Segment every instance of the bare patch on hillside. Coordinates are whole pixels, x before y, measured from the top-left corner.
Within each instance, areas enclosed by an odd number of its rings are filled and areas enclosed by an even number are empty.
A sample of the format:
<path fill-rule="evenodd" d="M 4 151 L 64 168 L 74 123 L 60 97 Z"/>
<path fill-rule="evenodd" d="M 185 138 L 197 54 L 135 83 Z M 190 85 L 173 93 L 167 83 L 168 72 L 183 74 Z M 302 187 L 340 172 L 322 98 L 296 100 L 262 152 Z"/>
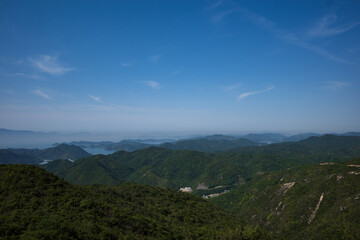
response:
<path fill-rule="evenodd" d="M 202 183 L 198 184 L 198 185 L 196 189 L 199 190 L 206 190 L 209 188 L 204 184 L 206 183 Z"/>
<path fill-rule="evenodd" d="M 308 222 L 309 225 L 313 220 L 314 219 L 319 208 L 324 196 L 324 193 L 321 194 L 323 195 L 321 195 L 319 200 L 317 204 L 315 209 L 314 209 L 309 217 Z"/>
<path fill-rule="evenodd" d="M 353 164 L 349 164 L 351 165 L 348 165 L 348 167 L 355 167 L 360 168 L 360 165 Z"/>
<path fill-rule="evenodd" d="M 279 190 L 280 193 L 284 194 L 290 189 L 294 186 L 295 182 L 288 182 L 290 183 L 286 183 L 282 184 Z"/>
<path fill-rule="evenodd" d="M 327 165 L 333 165 L 336 163 L 330 162 L 324 162 L 319 164 L 322 166 Z"/>

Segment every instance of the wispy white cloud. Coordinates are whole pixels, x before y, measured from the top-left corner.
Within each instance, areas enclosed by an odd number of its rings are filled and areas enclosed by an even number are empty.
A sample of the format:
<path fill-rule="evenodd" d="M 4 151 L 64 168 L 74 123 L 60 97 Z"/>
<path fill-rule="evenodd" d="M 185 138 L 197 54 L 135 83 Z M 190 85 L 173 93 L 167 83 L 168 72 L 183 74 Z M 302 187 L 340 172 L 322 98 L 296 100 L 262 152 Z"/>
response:
<path fill-rule="evenodd" d="M 15 95 L 15 91 L 12 89 L 3 89 L 5 90 L 0 90 L 0 92 L 4 93 L 8 95 Z"/>
<path fill-rule="evenodd" d="M 91 95 L 88 95 L 88 97 L 95 101 L 100 102 L 100 100 L 101 102 L 100 97 Z"/>
<path fill-rule="evenodd" d="M 346 87 L 350 85 L 351 84 L 347 82 L 337 81 L 326 81 L 328 82 L 324 82 L 324 86 L 323 87 L 324 89 L 333 90 L 338 90 L 338 89 Z"/>
<path fill-rule="evenodd" d="M 220 6 L 223 4 L 224 0 L 218 0 L 216 1 L 211 5 L 204 10 L 207 11 L 218 8 Z"/>
<path fill-rule="evenodd" d="M 161 54 L 155 54 L 151 56 L 150 55 L 149 59 L 151 62 L 156 63 L 160 60 L 161 56 Z"/>
<path fill-rule="evenodd" d="M 222 21 L 225 17 L 239 10 L 237 9 L 230 9 L 228 10 L 220 11 L 215 14 L 211 17 L 211 21 L 214 23 L 218 23 Z"/>
<path fill-rule="evenodd" d="M 51 99 L 49 95 L 41 90 L 37 89 L 35 90 L 34 90 L 31 92 L 35 95 L 39 96 L 48 100 L 49 100 Z"/>
<path fill-rule="evenodd" d="M 14 59 L 6 57 L 0 56 L 0 62 L 7 64 L 16 65 L 22 65 L 24 63 L 24 59 Z"/>
<path fill-rule="evenodd" d="M 152 88 L 153 89 L 157 90 L 161 88 L 161 86 L 159 82 L 153 81 L 145 81 L 144 83 L 148 86 Z"/>
<path fill-rule="evenodd" d="M 18 73 L 8 74 L 9 76 L 18 77 L 22 77 L 29 78 L 37 80 L 41 80 L 44 79 L 40 76 L 36 74 L 29 74 L 21 72 L 16 72 Z"/>
<path fill-rule="evenodd" d="M 172 75 L 176 75 L 181 73 L 182 72 L 184 71 L 181 69 L 179 69 L 174 71 L 173 70 Z"/>
<path fill-rule="evenodd" d="M 239 88 L 239 86 L 240 88 L 242 84 L 241 83 L 237 83 L 232 85 L 222 87 L 222 88 L 225 92 L 229 92 Z"/>
<path fill-rule="evenodd" d="M 121 65 L 124 67 L 131 67 L 135 65 L 135 63 L 133 62 L 123 62 Z"/>
<path fill-rule="evenodd" d="M 268 87 L 267 89 L 259 91 L 247 92 L 240 94 L 237 98 L 238 101 L 243 99 L 249 96 L 258 94 L 267 92 L 272 90 L 273 89 L 275 88 L 271 86 L 272 87 Z"/>
<path fill-rule="evenodd" d="M 254 13 L 246 9 L 239 9 L 240 12 L 255 25 L 259 28 L 268 31 L 276 37 L 288 43 L 296 46 L 301 48 L 309 50 L 315 53 L 333 61 L 349 64 L 356 65 L 360 65 L 357 63 L 351 62 L 336 56 L 330 53 L 325 49 L 310 43 L 301 39 L 294 34 L 288 32 L 278 27 L 275 23 L 264 17 L 260 15 Z"/>
<path fill-rule="evenodd" d="M 39 55 L 39 56 L 31 58 L 30 56 L 28 59 L 30 63 L 31 63 L 34 68 L 41 72 L 43 72 L 52 75 L 62 75 L 70 71 L 74 70 L 74 68 L 69 68 L 61 66 L 61 65 L 58 61 L 58 60 L 57 56 L 45 55 Z"/>
<path fill-rule="evenodd" d="M 360 21 L 356 21 L 350 22 L 343 24 L 337 24 L 338 20 L 338 18 L 336 14 L 328 14 L 320 19 L 312 28 L 308 30 L 306 34 L 308 38 L 314 38 L 325 37 L 329 36 L 336 35 L 346 32 L 359 25 Z"/>

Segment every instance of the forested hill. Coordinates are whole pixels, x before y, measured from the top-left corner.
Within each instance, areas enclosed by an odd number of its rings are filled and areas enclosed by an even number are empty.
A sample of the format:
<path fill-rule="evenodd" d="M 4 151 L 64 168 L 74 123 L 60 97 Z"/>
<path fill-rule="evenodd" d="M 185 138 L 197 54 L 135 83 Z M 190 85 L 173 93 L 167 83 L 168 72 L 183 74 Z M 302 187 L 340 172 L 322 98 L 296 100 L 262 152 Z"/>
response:
<path fill-rule="evenodd" d="M 120 151 L 110 155 L 97 155 L 70 163 L 67 161 L 53 161 L 43 166 L 44 168 L 73 183 L 84 185 L 89 184 L 99 184 L 114 185 L 125 181 L 177 189 L 181 186 L 193 186 L 198 181 L 207 165 L 211 162 L 212 156 L 206 153 L 186 151 L 177 151 L 154 147 L 130 152 Z"/>
<path fill-rule="evenodd" d="M 194 188 L 201 186 L 208 188 L 218 186 L 232 185 L 240 183 L 251 178 L 258 173 L 284 169 L 295 166 L 318 163 L 328 161 L 343 161 L 360 156 L 360 137 L 325 136 L 312 138 L 296 143 L 284 143 L 265 146 L 241 148 L 239 150 L 213 154 L 179 150 L 172 150 L 154 147 L 130 152 L 120 151 L 110 155 L 97 155 L 70 163 L 66 161 L 54 161 L 42 167 L 73 183 L 80 184 L 100 184 L 113 185 L 123 182 L 134 182 L 176 189 L 187 186 Z"/>
<path fill-rule="evenodd" d="M 236 215 L 246 222 L 261 226 L 270 231 L 278 233 L 286 239 L 360 239 L 360 158 L 344 162 L 326 162 L 316 165 L 299 167 L 280 171 L 264 173 L 254 178 L 245 184 L 239 185 L 230 192 L 211 200 L 216 204 Z"/>
<path fill-rule="evenodd" d="M 39 164 L 42 160 L 36 157 L 29 155 L 21 153 L 14 153 L 13 151 L 6 149 L 0 149 L 0 164 Z"/>
<path fill-rule="evenodd" d="M 77 146 L 69 145 L 65 144 L 61 144 L 55 147 L 49 148 L 42 150 L 38 153 L 38 157 L 42 158 L 43 159 L 69 159 L 76 160 L 76 159 L 89 157 L 92 155 L 85 151 L 81 148 Z"/>
<path fill-rule="evenodd" d="M 166 148 L 174 150 L 184 150 L 204 152 L 220 152 L 238 148 L 242 147 L 255 146 L 259 146 L 259 143 L 256 143 L 247 139 L 241 138 L 234 138 L 220 135 L 220 136 L 214 135 L 216 136 L 211 136 L 202 138 L 198 138 L 178 141 L 174 143 L 165 143 L 160 145 L 160 147 Z"/>
<path fill-rule="evenodd" d="M 125 184 L 114 187 L 79 187 L 66 182 L 38 167 L 26 165 L 0 165 L 0 239 L 138 239 L 270 239 L 261 229 L 245 226 L 234 217 L 208 202 L 192 195 L 171 190 L 133 184 Z"/>
<path fill-rule="evenodd" d="M 44 160 L 67 159 L 76 160 L 80 158 L 86 158 L 92 155 L 85 151 L 81 148 L 77 146 L 62 144 L 58 145 L 58 146 L 41 150 L 39 149 L 0 149 L 0 164 L 40 164 Z"/>
<path fill-rule="evenodd" d="M 305 153 L 323 153 L 327 151 L 348 154 L 348 153 L 355 154 L 360 154 L 360 136 L 346 136 L 326 135 L 318 137 L 314 136 L 297 142 L 286 142 L 274 144 L 267 145 L 259 147 L 238 148 L 233 150 L 235 152 L 288 152 L 293 151 L 298 152 L 302 151 Z"/>

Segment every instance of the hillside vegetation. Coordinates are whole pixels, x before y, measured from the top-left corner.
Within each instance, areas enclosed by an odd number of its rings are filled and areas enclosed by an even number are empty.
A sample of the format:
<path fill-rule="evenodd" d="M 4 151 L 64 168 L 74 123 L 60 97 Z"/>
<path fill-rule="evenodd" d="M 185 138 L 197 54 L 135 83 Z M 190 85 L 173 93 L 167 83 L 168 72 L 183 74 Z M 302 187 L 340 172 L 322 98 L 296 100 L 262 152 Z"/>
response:
<path fill-rule="evenodd" d="M 41 150 L 39 149 L 0 149 L 0 164 L 40 164 L 44 160 L 67 159 L 77 160 L 77 159 L 90 157 L 92 155 L 85 151 L 81 147 L 71 145 L 63 144 L 58 145 L 58 146 Z"/>
<path fill-rule="evenodd" d="M 218 186 L 231 186 L 247 181 L 257 174 L 263 172 L 285 169 L 291 167 L 328 161 L 344 161 L 360 155 L 360 137 L 329 136 L 310 138 L 297 143 L 284 143 L 265 146 L 241 148 L 237 150 L 220 153 L 207 153 L 179 150 L 172 150 L 154 147 L 130 152 L 120 151 L 107 156 L 99 155 L 69 163 L 62 161 L 54 161 L 42 167 L 73 183 L 84 185 L 89 184 L 100 184 L 113 185 L 123 182 L 133 182 L 176 189 L 187 186 L 195 189 L 199 186 L 210 188 Z"/>
<path fill-rule="evenodd" d="M 204 152 L 220 152 L 238 148 L 243 147 L 254 146 L 258 146 L 259 144 L 244 138 L 236 138 L 227 136 L 219 135 L 213 135 L 205 137 L 183 140 L 172 143 L 165 143 L 160 145 L 160 147 L 175 150 L 184 150 Z"/>
<path fill-rule="evenodd" d="M 82 187 L 70 184 L 38 167 L 26 165 L 0 165 L 0 239 L 138 239 L 270 239 L 268 235 L 258 228 L 246 227 L 234 217 L 208 202 L 192 195 L 171 190 L 133 184 L 125 184 L 113 187 L 102 187 L 98 186 Z"/>
<path fill-rule="evenodd" d="M 41 150 L 37 155 L 39 158 L 46 159 L 54 160 L 55 159 L 70 159 L 74 160 L 82 158 L 90 157 L 92 155 L 85 151 L 81 148 L 77 146 L 62 144 L 58 145 L 58 146 Z"/>
<path fill-rule="evenodd" d="M 37 164 L 41 163 L 42 160 L 39 158 L 29 155 L 22 153 L 15 153 L 12 151 L 5 149 L 0 149 L 0 164 Z"/>
<path fill-rule="evenodd" d="M 219 206 L 236 215 L 245 222 L 261 226 L 270 231 L 278 233 L 286 239 L 360 239 L 360 158 L 344 162 L 326 162 L 316 165 L 289 169 L 280 171 L 264 173 L 254 178 L 245 184 L 239 185 L 230 192 L 211 200 Z"/>

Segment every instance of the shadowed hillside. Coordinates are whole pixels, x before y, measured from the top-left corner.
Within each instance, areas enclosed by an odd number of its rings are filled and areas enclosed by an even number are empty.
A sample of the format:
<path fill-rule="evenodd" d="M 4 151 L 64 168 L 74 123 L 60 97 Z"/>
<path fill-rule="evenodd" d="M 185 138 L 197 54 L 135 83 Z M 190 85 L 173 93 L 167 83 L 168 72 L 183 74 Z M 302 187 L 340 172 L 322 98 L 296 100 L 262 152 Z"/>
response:
<path fill-rule="evenodd" d="M 67 159 L 76 160 L 80 158 L 86 158 L 92 156 L 92 155 L 85 151 L 81 147 L 71 145 L 63 144 L 58 145 L 58 146 L 41 150 L 39 149 L 0 149 L 0 164 L 40 164 L 44 160 Z"/>
<path fill-rule="evenodd" d="M 213 135 L 213 136 L 179 141 L 174 143 L 165 143 L 160 145 L 160 147 L 166 148 L 174 150 L 184 150 L 204 152 L 220 152 L 238 148 L 241 147 L 258 146 L 259 144 L 244 138 L 235 138 L 227 136 L 217 135 Z"/>
<path fill-rule="evenodd" d="M 263 236 L 268 239 L 260 229 L 245 226 L 233 217 L 212 204 L 190 194 L 177 192 L 170 190 L 133 184 L 126 184 L 113 187 L 79 187 L 66 182 L 38 167 L 26 165 L 0 165 L 0 239 L 7 239 L 259 239 Z"/>

